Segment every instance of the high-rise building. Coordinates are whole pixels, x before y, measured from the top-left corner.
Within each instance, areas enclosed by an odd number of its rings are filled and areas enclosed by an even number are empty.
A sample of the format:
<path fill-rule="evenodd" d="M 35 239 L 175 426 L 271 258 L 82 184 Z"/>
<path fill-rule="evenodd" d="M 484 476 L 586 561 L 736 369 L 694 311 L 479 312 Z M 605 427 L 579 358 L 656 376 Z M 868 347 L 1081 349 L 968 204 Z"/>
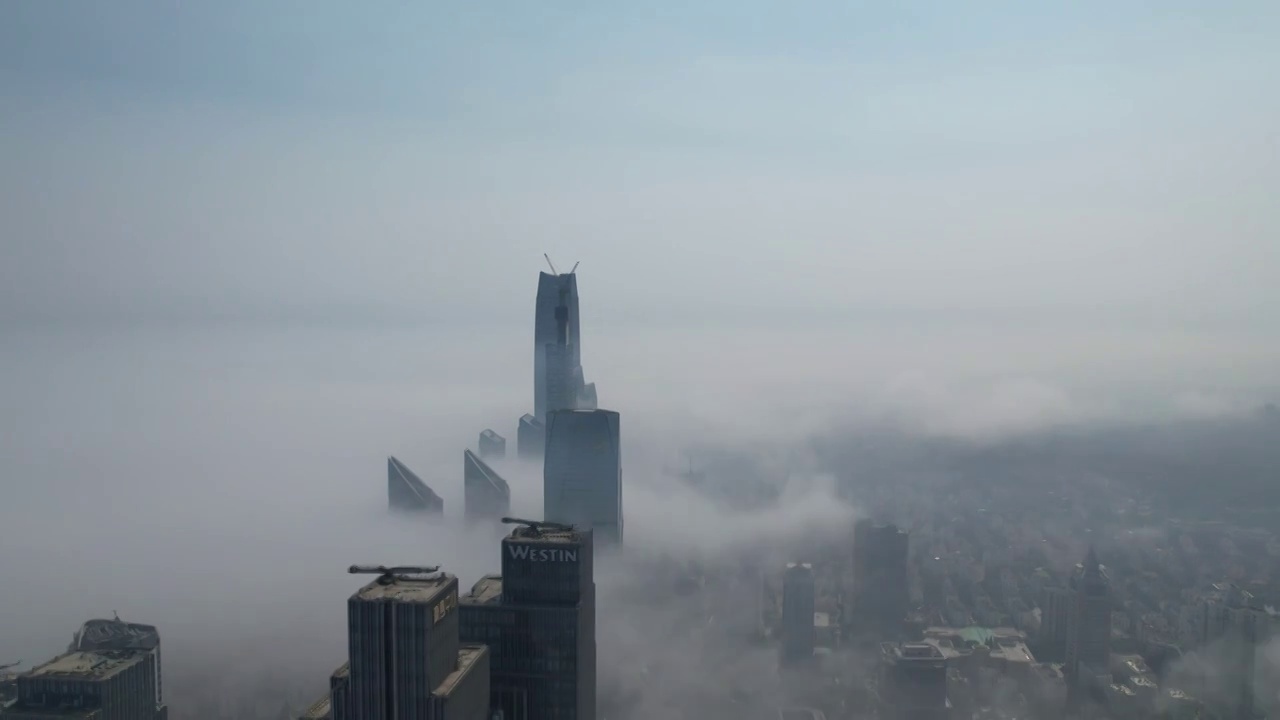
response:
<path fill-rule="evenodd" d="M 784 573 L 781 621 L 781 659 L 784 666 L 805 663 L 812 659 L 815 645 L 815 580 L 812 566 L 807 563 L 789 563 Z"/>
<path fill-rule="evenodd" d="M 477 450 L 480 457 L 487 459 L 500 459 L 505 457 L 506 453 L 506 439 L 491 429 L 486 429 L 480 433 Z"/>
<path fill-rule="evenodd" d="M 54 718 L 75 718 L 79 720 L 165 720 L 168 714 L 165 706 L 157 704 L 158 655 L 150 649 L 140 647 L 121 649 L 77 650 L 66 653 L 17 677 L 17 701 L 0 715 L 7 720 L 50 720 Z"/>
<path fill-rule="evenodd" d="M 1104 567 L 1099 563 L 1094 549 L 1090 547 L 1083 563 L 1077 566 L 1076 572 L 1070 581 L 1073 600 L 1070 632 L 1068 637 L 1065 668 L 1073 690 L 1080 690 L 1086 683 L 1086 678 L 1109 676 L 1112 625 L 1111 614 L 1110 580 Z"/>
<path fill-rule="evenodd" d="M 1250 593 L 1232 584 L 1214 585 L 1214 592 L 1203 602 L 1196 616 L 1198 636 L 1202 645 L 1208 647 L 1213 669 L 1212 677 L 1196 678 L 1200 683 L 1199 691 L 1222 698 L 1220 710 L 1224 716 L 1240 720 L 1253 720 L 1257 713 L 1256 703 L 1259 649 L 1267 645 L 1277 630 L 1275 621 Z M 1214 686 L 1217 692 L 1205 692 Z"/>
<path fill-rule="evenodd" d="M 540 273 L 535 306 L 534 401 L 534 417 L 545 422 L 546 413 L 556 408 L 550 395 L 549 380 L 552 374 L 547 352 L 547 347 L 566 346 L 566 356 L 560 359 L 570 372 L 581 365 L 579 304 L 575 273 L 571 272 L 563 274 Z"/>
<path fill-rule="evenodd" d="M 489 655 L 487 647 L 459 642 L 458 586 L 456 577 L 433 568 L 365 568 L 353 566 L 350 571 L 378 573 L 378 578 L 362 588 L 348 600 L 349 664 L 335 672 L 330 684 L 330 716 L 335 720 L 487 720 L 489 688 Z M 312 708 L 323 713 L 323 700 Z"/>
<path fill-rule="evenodd" d="M 469 520 L 497 520 L 509 513 L 510 507 L 510 489 L 508 483 L 477 455 L 469 450 L 464 450 L 464 517 Z"/>
<path fill-rule="evenodd" d="M 443 514 L 443 499 L 405 465 L 395 457 L 389 457 L 387 462 L 388 474 L 388 502 L 391 509 L 423 512 L 438 515 Z"/>
<path fill-rule="evenodd" d="M 1065 659 L 1074 605 L 1074 593 L 1067 588 L 1055 585 L 1047 585 L 1040 590 L 1039 606 L 1041 613 L 1041 623 L 1037 636 L 1037 644 L 1036 657 L 1046 662 L 1060 662 Z"/>
<path fill-rule="evenodd" d="M 548 520 L 592 529 L 597 541 L 620 546 L 623 537 L 622 476 L 620 453 L 620 417 L 618 412 L 603 410 L 558 410 L 548 414 L 546 451 L 544 461 L 544 511 Z"/>
<path fill-rule="evenodd" d="M 529 460 L 539 460 L 543 458 L 546 439 L 546 427 L 544 422 L 531 414 L 525 414 L 519 420 L 517 434 L 517 454 L 519 458 Z"/>
<path fill-rule="evenodd" d="M 92 619 L 84 623 L 74 635 L 68 652 L 124 651 L 128 650 L 153 654 L 155 658 L 154 666 L 155 676 L 155 704 L 159 714 L 168 715 L 163 702 L 163 692 L 160 636 L 156 627 L 152 625 L 125 622 L 116 617 L 112 619 Z"/>
<path fill-rule="evenodd" d="M 908 533 L 891 524 L 877 524 L 868 519 L 856 521 L 854 529 L 852 606 L 849 618 L 854 633 L 877 638 L 897 638 L 901 633 L 904 620 L 910 609 L 908 562 L 909 538 Z"/>
<path fill-rule="evenodd" d="M 935 645 L 928 643 L 898 643 L 882 642 L 880 646 L 881 657 L 878 688 L 879 704 L 879 717 L 885 720 L 948 720 L 951 716 L 952 707 L 948 696 L 946 659 Z"/>
<path fill-rule="evenodd" d="M 461 635 L 465 641 L 487 644 L 491 651 L 490 708 L 505 720 L 534 720 L 547 717 L 563 720 L 594 720 L 596 711 L 595 593 L 592 532 L 557 524 L 524 522 L 501 542 L 501 574 L 483 577 L 460 601 Z"/>

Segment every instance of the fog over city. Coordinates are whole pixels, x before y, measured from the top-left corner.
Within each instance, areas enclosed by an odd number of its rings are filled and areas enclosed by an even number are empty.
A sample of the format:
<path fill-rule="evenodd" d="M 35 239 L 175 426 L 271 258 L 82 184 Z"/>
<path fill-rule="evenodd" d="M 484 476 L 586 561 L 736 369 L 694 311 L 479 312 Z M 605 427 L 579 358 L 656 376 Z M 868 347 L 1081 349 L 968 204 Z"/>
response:
<path fill-rule="evenodd" d="M 830 695 L 830 686 L 779 674 L 777 648 L 751 636 L 760 582 L 743 570 L 812 561 L 825 588 L 845 587 L 854 520 L 892 521 L 911 533 L 913 603 L 956 625 L 987 626 L 967 587 L 998 571 L 1014 573 L 1026 600 L 991 612 L 1032 637 L 1041 619 L 1032 570 L 1064 583 L 1092 545 L 1119 589 L 1114 612 L 1142 626 L 1175 595 L 1233 582 L 1280 606 L 1280 495 L 1280 241 L 1280 95 L 1262 92 L 1280 71 L 1280 13 L 1267 2 L 1139 10 L 1091 0 L 1065 8 L 855 8 L 825 1 L 801 12 L 755 3 L 613 7 L 552 3 L 379 8 L 249 3 L 47 2 L 0 8 L 0 661 L 31 667 L 64 651 L 73 631 L 92 616 L 156 624 L 164 640 L 165 695 L 174 719 L 297 717 L 347 656 L 346 599 L 365 581 L 346 574 L 348 564 L 440 564 L 469 584 L 500 567 L 499 530 L 462 523 L 462 453 L 490 426 L 510 440 L 532 401 L 533 304 L 538 272 L 579 266 L 582 362 L 604 408 L 621 412 L 626 557 L 597 565 L 599 694 L 602 718 L 732 718 Z M 443 522 L 387 514 L 386 456 L 398 457 L 445 499 Z M 1210 643 L 1153 674 L 1227 698 L 1232 674 Z M 542 468 L 510 453 L 492 465 L 511 483 L 513 515 L 542 516 Z M 875 673 L 875 649 L 834 651 L 820 675 L 847 690 Z M 1280 704 L 1280 644 L 1262 647 L 1256 702 Z M 1016 692 L 974 682 L 975 705 L 1014 705 Z M 930 600 L 926 573 L 947 575 L 946 602 Z"/>

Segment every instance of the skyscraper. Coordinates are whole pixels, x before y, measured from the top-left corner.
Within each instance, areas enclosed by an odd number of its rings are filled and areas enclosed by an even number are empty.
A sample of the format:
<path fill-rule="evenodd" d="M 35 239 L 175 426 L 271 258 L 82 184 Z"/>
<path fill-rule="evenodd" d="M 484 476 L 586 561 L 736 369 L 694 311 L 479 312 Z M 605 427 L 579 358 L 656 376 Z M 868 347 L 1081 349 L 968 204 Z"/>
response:
<path fill-rule="evenodd" d="M 815 609 L 815 580 L 811 564 L 805 563 L 789 563 L 784 573 L 781 627 L 781 660 L 784 665 L 793 665 L 808 662 L 813 656 L 815 641 L 814 619 Z"/>
<path fill-rule="evenodd" d="M 517 434 L 517 456 L 522 459 L 529 460 L 543 459 L 546 439 L 546 430 L 545 423 L 531 414 L 525 414 L 519 420 Z"/>
<path fill-rule="evenodd" d="M 553 409 L 563 409 L 552 406 L 550 382 L 551 369 L 547 354 L 547 347 L 565 346 L 564 356 L 556 358 L 570 373 L 581 365 L 579 304 L 575 273 L 563 274 L 540 273 L 535 306 L 534 367 L 534 417 L 545 422 L 546 413 Z"/>
<path fill-rule="evenodd" d="M 850 618 L 855 632 L 878 638 L 895 638 L 901 633 L 903 622 L 909 609 L 908 551 L 909 535 L 892 524 L 877 524 L 868 519 L 861 519 L 855 523 L 853 549 L 853 594 Z"/>
<path fill-rule="evenodd" d="M 480 458 L 495 458 L 500 459 L 505 457 L 506 451 L 506 439 L 491 429 L 486 429 L 480 433 L 477 450 Z"/>
<path fill-rule="evenodd" d="M 952 706 L 948 697 L 946 660 L 938 648 L 928 643 L 893 643 L 885 642 L 880 644 L 881 658 L 878 690 L 879 700 L 879 717 L 885 720 L 947 720 L 951 715 Z"/>
<path fill-rule="evenodd" d="M 415 474 L 395 457 L 389 457 L 387 465 L 388 469 L 388 500 L 390 508 L 396 510 L 420 511 L 432 514 L 443 514 L 443 499 L 438 495 Z"/>
<path fill-rule="evenodd" d="M 1255 698 L 1262 696 L 1256 690 L 1259 648 L 1269 645 L 1275 627 L 1273 619 L 1250 593 L 1232 584 L 1214 585 L 1214 592 L 1203 602 L 1196 617 L 1199 640 L 1205 646 L 1212 644 L 1213 670 L 1210 678 L 1195 678 L 1204 686 L 1200 690 L 1215 686 L 1218 691 L 1208 694 L 1220 696 L 1222 716 L 1242 720 L 1253 720 L 1256 714 Z"/>
<path fill-rule="evenodd" d="M 464 517 L 470 521 L 486 519 L 495 521 L 508 514 L 510 509 L 510 489 L 508 483 L 474 453 L 469 450 L 464 450 Z"/>
<path fill-rule="evenodd" d="M 160 636 L 156 627 L 152 625 L 125 622 L 116 617 L 112 619 L 92 619 L 84 623 L 74 637 L 68 652 L 126 651 L 136 651 L 155 655 L 153 666 L 155 673 L 155 704 L 158 715 L 168 715 L 163 702 L 163 692 Z"/>
<path fill-rule="evenodd" d="M 1094 549 L 1090 547 L 1083 564 L 1077 566 L 1077 571 L 1071 582 L 1073 601 L 1070 632 L 1068 633 L 1066 670 L 1073 689 L 1078 690 L 1086 683 L 1086 678 L 1109 676 L 1111 641 L 1111 611 L 1110 580 L 1103 566 L 1099 563 Z"/>
<path fill-rule="evenodd" d="M 502 574 L 483 577 L 460 602 L 461 634 L 465 641 L 487 644 L 491 651 L 490 706 L 506 720 L 530 720 L 555 717 L 564 720 L 594 720 L 596 709 L 595 595 L 592 532 L 557 524 L 524 522 L 501 542 Z"/>
<path fill-rule="evenodd" d="M 622 476 L 620 453 L 620 414 L 606 410 L 558 410 L 548 414 L 546 453 L 544 461 L 544 511 L 548 520 L 592 529 L 598 541 L 620 546 L 623 537 Z"/>
<path fill-rule="evenodd" d="M 458 587 L 456 577 L 433 568 L 364 568 L 353 565 L 351 572 L 377 572 L 378 578 L 355 593 L 348 602 L 349 673 L 340 669 L 331 682 L 330 704 L 333 720 L 448 720 L 452 719 L 481 720 L 487 717 L 489 662 L 488 649 L 482 645 L 460 644 L 458 630 Z"/>

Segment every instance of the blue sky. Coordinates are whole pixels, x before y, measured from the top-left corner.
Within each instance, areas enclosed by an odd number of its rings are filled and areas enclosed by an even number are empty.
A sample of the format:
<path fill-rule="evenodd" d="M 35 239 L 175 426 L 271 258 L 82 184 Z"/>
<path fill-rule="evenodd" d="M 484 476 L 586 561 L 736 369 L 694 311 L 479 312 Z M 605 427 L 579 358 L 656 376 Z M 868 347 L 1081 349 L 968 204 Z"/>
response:
<path fill-rule="evenodd" d="M 1278 306 L 1277 129 L 1280 14 L 1273 3 L 804 3 L 509 3 L 163 2 L 118 2 L 11 2 L 0 8 L 0 146 L 9 160 L 0 171 L 7 223 L 6 305 L 27 314 L 276 312 L 424 313 L 455 296 L 479 313 L 499 313 L 523 299 L 544 250 L 595 275 L 599 307 L 638 314 L 695 303 L 726 317 L 766 305 L 844 311 L 1010 312 L 1265 319 Z M 484 290 L 464 268 L 485 267 L 497 289 Z"/>

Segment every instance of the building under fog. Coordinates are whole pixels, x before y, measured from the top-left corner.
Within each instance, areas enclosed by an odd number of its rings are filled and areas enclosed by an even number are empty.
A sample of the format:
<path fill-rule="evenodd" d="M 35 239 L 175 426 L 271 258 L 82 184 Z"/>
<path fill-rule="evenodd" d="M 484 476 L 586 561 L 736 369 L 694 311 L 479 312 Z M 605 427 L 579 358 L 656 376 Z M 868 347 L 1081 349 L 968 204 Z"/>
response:
<path fill-rule="evenodd" d="M 467 520 L 498 520 L 510 512 L 510 489 L 508 483 L 477 455 L 469 450 L 464 450 L 464 515 Z"/>
<path fill-rule="evenodd" d="M 883 720 L 950 720 L 952 708 L 948 695 L 946 659 L 938 648 L 928 643 L 885 643 L 880 644 L 880 662 L 878 683 L 879 717 Z"/>
<path fill-rule="evenodd" d="M 809 563 L 789 563 L 783 575 L 783 590 L 781 620 L 781 643 L 780 654 L 782 665 L 787 666 L 805 663 L 813 658 L 815 643 L 815 610 L 816 600 L 815 579 L 812 567 Z"/>
<path fill-rule="evenodd" d="M 481 458 L 490 459 L 500 459 L 505 457 L 506 453 L 506 439 L 491 429 L 486 429 L 480 433 L 477 448 L 478 454 Z"/>
<path fill-rule="evenodd" d="M 1219 710 L 1227 717 L 1252 719 L 1256 713 L 1258 662 L 1259 649 L 1267 645 L 1275 631 L 1275 621 L 1250 593 L 1232 584 L 1214 585 L 1214 591 L 1197 609 L 1195 618 L 1198 639 L 1202 646 L 1213 646 L 1214 671 L 1210 677 L 1192 677 L 1191 682 L 1198 684 L 1196 691 L 1208 697 L 1216 695 L 1221 697 Z"/>
<path fill-rule="evenodd" d="M 505 720 L 536 720 L 542 718 L 567 718 L 593 720 L 596 713 L 596 685 L 595 594 L 592 532 L 550 524 L 531 523 L 517 528 L 501 543 L 501 575 L 484 576 L 460 602 L 461 638 L 490 646 L 490 707 Z"/>
<path fill-rule="evenodd" d="M 910 599 L 908 565 L 909 537 L 906 532 L 891 524 L 877 524 L 867 519 L 861 519 L 854 526 L 852 604 L 849 620 L 855 633 L 876 638 L 897 638 L 901 633 L 904 620 L 910 608 Z"/>
<path fill-rule="evenodd" d="M 559 410 L 548 414 L 546 451 L 544 462 L 544 511 L 548 520 L 592 529 L 598 542 L 620 545 L 623 537 L 622 476 L 620 453 L 620 417 L 618 412 L 604 410 Z"/>
<path fill-rule="evenodd" d="M 460 643 L 457 577 L 431 568 L 352 568 L 352 572 L 376 572 L 379 577 L 356 592 L 348 601 L 348 628 L 349 662 L 331 676 L 328 702 L 320 700 L 303 717 L 343 720 L 480 720 L 488 717 L 489 675 L 489 650 L 483 645 Z"/>
<path fill-rule="evenodd" d="M 556 407 L 553 384 L 559 379 L 562 372 L 570 373 L 581 365 L 579 304 L 575 272 L 550 274 L 539 273 L 535 308 L 534 357 L 534 416 L 543 421 L 550 410 L 577 406 L 573 404 Z M 548 358 L 548 347 L 562 349 L 563 357 Z M 553 368 L 553 362 L 560 363 Z"/>
<path fill-rule="evenodd" d="M 414 473 L 395 457 L 389 457 L 387 462 L 388 484 L 388 501 L 390 509 L 428 513 L 435 515 L 443 514 L 444 503 L 442 498 Z"/>
<path fill-rule="evenodd" d="M 1079 698 L 1085 692 L 1097 693 L 1102 688 L 1102 683 L 1109 685 L 1112 626 L 1111 621 L 1112 605 L 1110 591 L 1110 579 L 1091 546 L 1084 562 L 1077 566 L 1075 575 L 1071 578 L 1072 604 L 1071 626 L 1068 635 L 1065 668 L 1072 697 Z"/>
<path fill-rule="evenodd" d="M 76 634 L 68 652 L 16 677 L 16 698 L 0 715 L 7 720 L 47 720 L 51 718 L 78 718 L 84 720 L 167 720 L 167 707 L 162 703 L 159 634 L 154 626 L 122 622 L 119 618 L 111 620 L 97 619 L 86 622 Z"/>
<path fill-rule="evenodd" d="M 525 414 L 519 419 L 517 433 L 517 456 L 522 459 L 531 460 L 539 460 L 543 458 L 546 439 L 546 428 L 544 423 L 532 414 Z"/>

